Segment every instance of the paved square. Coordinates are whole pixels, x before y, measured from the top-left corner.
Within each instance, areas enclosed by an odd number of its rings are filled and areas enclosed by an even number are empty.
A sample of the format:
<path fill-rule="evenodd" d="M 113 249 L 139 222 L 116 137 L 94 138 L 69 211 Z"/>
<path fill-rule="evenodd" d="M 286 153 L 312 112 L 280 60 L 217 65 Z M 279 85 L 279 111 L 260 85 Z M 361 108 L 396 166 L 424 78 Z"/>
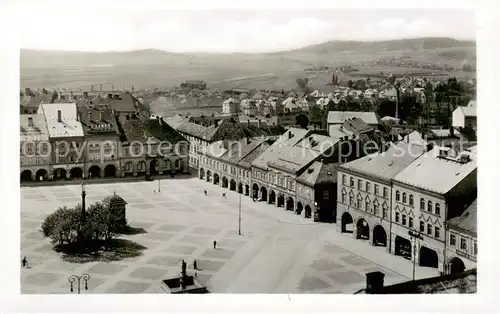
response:
<path fill-rule="evenodd" d="M 334 224 L 314 224 L 311 220 L 262 202 L 253 202 L 249 197 L 241 196 L 241 235 L 238 234 L 238 194 L 194 178 L 184 179 L 166 179 L 161 181 L 161 191 L 153 195 L 152 190 L 157 188 L 157 182 L 136 182 L 87 185 L 87 204 L 99 201 L 115 192 L 127 201 L 127 219 L 131 227 L 138 231 L 119 237 L 146 247 L 141 253 L 107 261 L 96 259 L 91 262 L 73 263 L 53 250 L 49 239 L 43 237 L 39 229 L 43 219 L 58 207 L 66 205 L 70 207 L 81 201 L 79 185 L 21 188 L 21 256 L 27 256 L 30 267 L 21 269 L 21 284 L 23 293 L 69 293 L 69 275 L 89 274 L 88 290 L 81 293 L 156 293 L 161 280 L 176 276 L 180 271 L 180 262 L 184 259 L 188 264 L 188 274 L 197 274 L 198 280 L 214 293 L 352 293 L 364 287 L 365 272 L 379 270 L 387 274 L 386 281 L 394 284 L 411 278 L 412 265 L 409 261 L 386 253 L 384 248 L 374 247 L 363 241 L 355 240 L 352 236 L 338 233 Z M 426 268 L 417 267 L 417 278 L 438 274 Z M 195 271 L 192 265 L 194 258 L 198 263 L 199 270 Z M 217 240 L 217 249 L 213 249 L 213 240 Z M 228 193 L 226 198 L 221 197 L 222 192 Z"/>

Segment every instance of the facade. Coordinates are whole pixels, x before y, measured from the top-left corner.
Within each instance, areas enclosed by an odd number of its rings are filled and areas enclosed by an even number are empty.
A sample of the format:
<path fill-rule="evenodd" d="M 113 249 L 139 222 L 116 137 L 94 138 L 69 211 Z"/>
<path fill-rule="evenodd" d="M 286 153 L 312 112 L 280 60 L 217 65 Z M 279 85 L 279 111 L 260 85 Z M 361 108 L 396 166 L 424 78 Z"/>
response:
<path fill-rule="evenodd" d="M 219 185 L 223 188 L 227 188 L 233 191 L 249 196 L 251 183 L 251 169 L 249 161 L 255 158 L 269 146 L 267 142 L 260 139 L 247 138 L 237 141 L 219 141 L 209 146 L 202 152 L 201 161 L 199 172 L 199 178 L 208 182 Z"/>
<path fill-rule="evenodd" d="M 239 113 L 241 110 L 240 106 L 240 102 L 236 100 L 233 98 L 227 98 L 222 104 L 222 113 L 224 114 L 231 115 Z"/>
<path fill-rule="evenodd" d="M 420 266 L 434 267 L 443 273 L 446 262 L 446 244 L 445 223 L 449 220 L 462 214 L 468 205 L 477 197 L 477 162 L 475 157 L 467 152 L 463 152 L 456 157 L 448 155 L 449 149 L 436 147 L 431 151 L 419 157 L 393 178 L 392 204 L 392 221 L 391 242 L 396 255 L 410 254 L 417 261 Z M 410 236 L 409 231 L 420 236 L 420 240 Z M 413 221 L 410 225 L 410 217 Z"/>
<path fill-rule="evenodd" d="M 21 181 L 43 181 L 49 179 L 51 156 L 49 138 L 49 134 L 44 116 L 40 114 L 23 114 L 20 118 L 20 154 L 21 176 Z"/>
<path fill-rule="evenodd" d="M 477 267 L 477 199 L 459 216 L 451 219 L 445 223 L 446 233 L 446 255 L 445 274 L 451 274 L 460 273 L 466 270 L 472 269 Z"/>
<path fill-rule="evenodd" d="M 253 116 L 257 115 L 258 111 L 258 109 L 256 105 L 256 101 L 252 99 L 244 99 L 243 101 L 242 99 L 240 106 L 241 106 L 241 110 L 243 114 L 249 116 Z"/>
<path fill-rule="evenodd" d="M 177 131 L 190 143 L 188 159 L 189 167 L 196 169 L 200 168 L 199 167 L 199 158 L 201 153 L 205 148 L 217 140 L 213 137 L 219 128 L 221 126 L 215 121 L 208 125 L 203 125 L 192 122 L 186 121 L 178 126 Z"/>
<path fill-rule="evenodd" d="M 284 109 L 284 112 L 287 113 L 293 113 L 297 114 L 301 112 L 302 110 L 298 103 L 298 100 L 292 97 L 288 97 L 290 98 L 285 99 L 282 104 Z"/>
<path fill-rule="evenodd" d="M 280 207 L 284 207 L 288 210 L 296 210 L 297 206 L 296 187 L 296 180 L 313 162 L 318 160 L 329 153 L 335 146 L 338 141 L 323 135 L 315 134 L 311 131 L 295 128 L 290 128 L 261 155 L 252 162 L 252 197 Z"/>
<path fill-rule="evenodd" d="M 76 103 L 55 103 L 53 104 L 40 104 L 38 111 L 39 114 L 43 115 L 46 121 L 49 135 L 49 140 L 51 147 L 51 165 L 49 168 L 49 180 L 56 180 L 81 178 L 85 167 L 85 161 L 84 132 L 78 114 Z"/>
<path fill-rule="evenodd" d="M 121 170 L 119 155 L 120 148 L 120 134 L 113 111 L 109 105 L 91 105 L 87 102 L 81 102 L 78 107 L 78 112 L 83 129 L 85 138 L 84 146 L 85 148 L 85 168 L 80 177 L 94 178 L 113 177 L 121 177 L 120 169 Z"/>
<path fill-rule="evenodd" d="M 177 173 L 188 173 L 189 169 L 188 156 L 190 143 L 175 130 L 164 121 L 162 117 L 155 116 L 148 119 L 140 120 L 135 118 L 118 123 L 124 131 L 121 137 L 121 147 L 120 162 L 122 169 L 121 173 L 122 177 L 143 175 L 147 176 L 159 174 L 160 175 L 168 173 L 173 175 Z"/>
<path fill-rule="evenodd" d="M 312 165 L 307 168 L 296 180 L 296 186 L 297 204 L 296 213 L 300 215 L 303 209 L 305 212 L 305 217 L 310 217 L 313 213 L 315 221 L 335 222 L 336 218 L 337 198 L 337 164 L 333 163 L 326 164 L 316 160 Z"/>
<path fill-rule="evenodd" d="M 477 114 L 475 106 L 469 106 L 465 107 L 459 106 L 453 111 L 452 116 L 452 123 L 453 127 L 460 127 L 462 128 L 469 127 L 477 131 Z"/>
<path fill-rule="evenodd" d="M 338 170 L 337 209 L 337 227 L 340 232 L 352 233 L 355 238 L 367 240 L 374 245 L 387 247 L 387 251 L 391 252 L 390 236 L 392 229 L 392 178 L 425 152 L 427 147 L 405 143 L 399 143 L 389 148 L 386 152 L 372 154 L 339 166 Z"/>

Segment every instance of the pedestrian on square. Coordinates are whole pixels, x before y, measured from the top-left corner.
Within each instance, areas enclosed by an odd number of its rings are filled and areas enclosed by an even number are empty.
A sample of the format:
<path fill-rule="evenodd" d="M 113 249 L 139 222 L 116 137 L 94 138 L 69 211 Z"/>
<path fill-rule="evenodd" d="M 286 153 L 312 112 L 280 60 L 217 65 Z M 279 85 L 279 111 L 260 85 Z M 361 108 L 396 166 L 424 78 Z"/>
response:
<path fill-rule="evenodd" d="M 153 194 L 156 194 L 156 189 L 153 189 Z"/>
<path fill-rule="evenodd" d="M 204 190 L 205 196 L 207 196 L 207 192 L 208 191 Z"/>
<path fill-rule="evenodd" d="M 27 266 L 27 261 L 26 257 L 23 257 L 22 262 L 22 266 L 23 268 Z"/>
<path fill-rule="evenodd" d="M 194 274 L 195 279 L 196 278 L 197 279 L 198 278 L 197 273 L 196 271 Z"/>
<path fill-rule="evenodd" d="M 196 271 L 197 269 L 197 262 L 195 259 L 193 262 L 193 267 Z"/>
<path fill-rule="evenodd" d="M 217 243 L 214 239 L 213 243 L 214 249 L 216 249 L 216 245 Z"/>

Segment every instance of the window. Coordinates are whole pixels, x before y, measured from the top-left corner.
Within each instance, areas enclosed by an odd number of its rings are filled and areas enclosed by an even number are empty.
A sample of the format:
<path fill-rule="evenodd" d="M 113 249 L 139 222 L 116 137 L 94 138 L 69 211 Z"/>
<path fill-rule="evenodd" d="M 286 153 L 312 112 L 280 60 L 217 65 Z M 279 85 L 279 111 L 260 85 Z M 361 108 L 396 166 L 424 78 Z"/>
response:
<path fill-rule="evenodd" d="M 384 187 L 383 190 L 383 196 L 385 199 L 388 195 L 388 191 L 386 187 Z"/>
<path fill-rule="evenodd" d="M 425 226 L 424 222 L 421 221 L 420 224 L 420 232 L 424 232 L 425 230 Z"/>
<path fill-rule="evenodd" d="M 375 195 L 379 195 L 379 187 L 376 183 L 374 186 L 374 191 Z"/>
<path fill-rule="evenodd" d="M 398 191 L 396 191 L 396 201 L 399 201 L 400 199 L 400 192 Z"/>
<path fill-rule="evenodd" d="M 350 186 L 353 187 L 354 187 L 354 178 L 351 177 L 350 180 Z"/>
<path fill-rule="evenodd" d="M 413 206 L 414 202 L 413 195 L 409 195 L 409 205 L 412 206 Z"/>
<path fill-rule="evenodd" d="M 432 212 L 432 201 L 428 201 L 428 206 L 427 210 L 430 212 Z"/>
<path fill-rule="evenodd" d="M 476 255 L 477 255 L 477 242 L 474 242 L 473 247 L 473 254 Z"/>
<path fill-rule="evenodd" d="M 369 200 L 366 200 L 365 203 L 365 209 L 366 211 L 370 211 L 371 213 L 371 204 Z"/>
<path fill-rule="evenodd" d="M 450 246 L 456 246 L 456 236 L 454 234 L 450 234 Z"/>
<path fill-rule="evenodd" d="M 361 199 L 357 199 L 357 207 L 358 209 L 362 209 L 362 204 Z"/>
<path fill-rule="evenodd" d="M 434 234 L 435 238 L 440 238 L 440 229 L 437 225 L 435 228 L 435 232 Z"/>
<path fill-rule="evenodd" d="M 403 214 L 402 217 L 402 224 L 405 225 L 406 225 L 406 215 Z"/>
<path fill-rule="evenodd" d="M 388 210 L 386 206 L 387 205 L 383 205 L 383 218 L 388 218 Z"/>
<path fill-rule="evenodd" d="M 422 197 L 420 200 L 420 209 L 423 210 L 425 209 L 425 201 Z"/>
<path fill-rule="evenodd" d="M 373 207 L 373 211 L 374 215 L 378 215 L 379 210 L 379 206 L 378 204 L 374 204 Z"/>
<path fill-rule="evenodd" d="M 178 168 L 179 166 L 179 160 L 175 160 L 175 167 Z"/>
<path fill-rule="evenodd" d="M 435 214 L 439 216 L 440 216 L 440 204 L 435 204 Z"/>
<path fill-rule="evenodd" d="M 432 233 L 432 225 L 431 224 L 427 224 L 427 235 L 431 235 Z"/>
<path fill-rule="evenodd" d="M 467 248 L 466 239 L 462 238 L 461 237 L 460 249 L 463 250 L 467 250 Z"/>
<path fill-rule="evenodd" d="M 395 214 L 395 222 L 398 223 L 399 223 L 399 214 L 397 211 Z"/>
<path fill-rule="evenodd" d="M 362 188 L 362 181 L 358 179 L 358 185 L 357 183 L 358 187 L 358 190 L 361 190 Z"/>
<path fill-rule="evenodd" d="M 345 184 L 346 184 L 346 175 L 343 174 L 342 177 L 342 183 Z"/>
<path fill-rule="evenodd" d="M 349 205 L 352 206 L 354 205 L 354 200 L 353 196 L 350 196 L 349 199 Z"/>
<path fill-rule="evenodd" d="M 370 192 L 370 183 L 368 182 L 366 182 L 366 191 L 369 192 Z"/>
<path fill-rule="evenodd" d="M 407 199 L 407 196 L 405 192 L 403 192 L 402 197 L 402 202 L 405 203 L 406 203 Z"/>
<path fill-rule="evenodd" d="M 345 205 L 346 201 L 346 194 L 344 191 L 342 194 L 342 203 L 344 203 Z"/>
<path fill-rule="evenodd" d="M 409 222 L 408 226 L 409 228 L 413 228 L 413 218 L 411 217 L 409 217 Z"/>

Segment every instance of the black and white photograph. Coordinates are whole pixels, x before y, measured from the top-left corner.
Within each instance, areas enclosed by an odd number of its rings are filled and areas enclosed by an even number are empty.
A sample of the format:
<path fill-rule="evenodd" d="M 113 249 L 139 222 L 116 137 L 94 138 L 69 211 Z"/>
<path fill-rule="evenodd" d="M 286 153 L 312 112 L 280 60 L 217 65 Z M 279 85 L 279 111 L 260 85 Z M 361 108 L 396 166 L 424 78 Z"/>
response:
<path fill-rule="evenodd" d="M 15 161 L 3 157 L 2 170 L 9 167 L 9 189 L 1 193 L 17 200 L 3 209 L 17 219 L 1 237 L 17 242 L 10 267 L 16 269 L 21 297 L 43 295 L 76 296 L 80 294 L 113 296 L 188 294 L 231 295 L 282 295 L 286 299 L 304 295 L 357 296 L 350 303 L 365 295 L 478 294 L 478 266 L 498 263 L 494 248 L 478 248 L 478 209 L 482 220 L 491 220 L 496 205 L 477 199 L 492 183 L 478 183 L 478 138 L 487 145 L 480 129 L 484 116 L 493 115 L 494 100 L 481 96 L 484 64 L 479 59 L 478 29 L 487 27 L 474 6 L 420 7 L 333 6 L 287 2 L 249 6 L 173 5 L 107 1 L 20 1 L 11 17 L 18 27 L 6 46 L 18 60 L 9 91 L 9 126 L 2 126 L 2 146 Z M 488 250 L 485 264 L 477 261 Z M 488 131 L 493 147 L 495 136 Z"/>

